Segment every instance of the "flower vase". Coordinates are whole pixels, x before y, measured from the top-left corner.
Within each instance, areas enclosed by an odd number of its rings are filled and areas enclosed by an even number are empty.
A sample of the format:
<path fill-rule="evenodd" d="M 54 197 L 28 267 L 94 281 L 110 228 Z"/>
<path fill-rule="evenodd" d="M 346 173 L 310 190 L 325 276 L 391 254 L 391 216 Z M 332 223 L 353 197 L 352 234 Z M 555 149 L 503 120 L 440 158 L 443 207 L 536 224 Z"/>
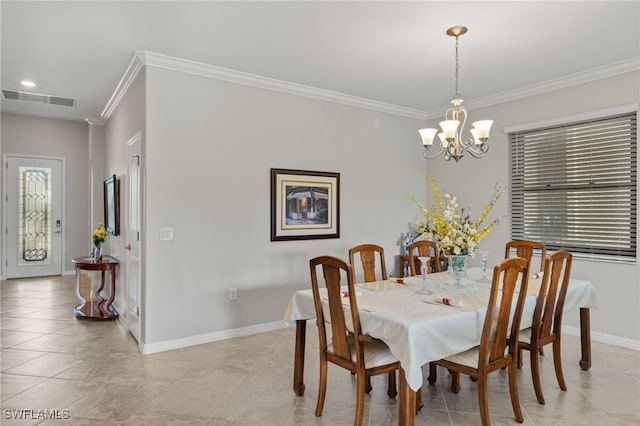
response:
<path fill-rule="evenodd" d="M 455 279 L 454 288 L 461 288 L 460 279 L 465 275 L 467 270 L 468 256 L 466 255 L 450 255 L 448 260 L 449 262 L 449 268 L 451 272 Z"/>
<path fill-rule="evenodd" d="M 98 244 L 94 244 L 92 256 L 95 261 L 97 262 L 102 260 L 102 256 L 101 245 L 100 243 Z"/>

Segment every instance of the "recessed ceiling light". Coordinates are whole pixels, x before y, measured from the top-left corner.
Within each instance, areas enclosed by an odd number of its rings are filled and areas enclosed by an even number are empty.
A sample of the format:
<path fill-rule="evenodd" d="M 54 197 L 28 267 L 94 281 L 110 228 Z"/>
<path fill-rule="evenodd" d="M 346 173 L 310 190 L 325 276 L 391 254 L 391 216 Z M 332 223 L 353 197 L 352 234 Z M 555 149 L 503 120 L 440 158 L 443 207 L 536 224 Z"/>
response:
<path fill-rule="evenodd" d="M 20 84 L 26 87 L 35 87 L 36 85 L 36 83 L 30 80 L 24 80 L 20 81 Z"/>

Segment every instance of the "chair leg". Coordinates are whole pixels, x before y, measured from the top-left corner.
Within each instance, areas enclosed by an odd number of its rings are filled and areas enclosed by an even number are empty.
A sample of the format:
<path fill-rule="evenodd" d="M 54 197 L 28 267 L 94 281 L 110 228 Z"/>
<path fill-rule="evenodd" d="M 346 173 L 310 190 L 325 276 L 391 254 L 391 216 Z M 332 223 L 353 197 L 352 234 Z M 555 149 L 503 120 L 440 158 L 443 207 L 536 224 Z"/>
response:
<path fill-rule="evenodd" d="M 422 400 L 422 386 L 416 393 L 415 401 L 416 403 L 416 416 L 418 413 L 424 405 L 423 401 Z"/>
<path fill-rule="evenodd" d="M 365 393 L 370 393 L 372 389 L 371 381 L 371 377 L 369 376 L 366 377 L 366 382 Z"/>
<path fill-rule="evenodd" d="M 518 368 L 521 369 L 523 365 L 523 350 L 522 348 L 518 348 Z"/>
<path fill-rule="evenodd" d="M 553 343 L 553 350 L 554 366 L 558 383 L 562 391 L 566 391 L 567 389 L 563 374 L 561 356 L 561 349 L 560 338 L 557 334 L 556 339 Z"/>
<path fill-rule="evenodd" d="M 396 372 L 395 370 L 388 373 L 388 389 L 387 393 L 390 398 L 395 398 L 397 395 L 396 376 Z"/>
<path fill-rule="evenodd" d="M 453 393 L 459 393 L 460 389 L 460 373 L 458 372 L 453 371 L 451 375 L 451 389 Z"/>
<path fill-rule="evenodd" d="M 545 402 L 542 391 L 540 375 L 539 364 L 539 353 L 533 346 L 530 351 L 530 358 L 532 379 L 537 400 L 539 404 L 544 405 Z"/>
<path fill-rule="evenodd" d="M 517 364 L 516 360 L 513 360 L 512 364 L 508 367 L 509 387 L 510 394 L 512 405 L 516 420 L 519 423 L 523 423 L 524 419 L 521 408 L 519 397 L 517 377 L 518 377 Z"/>
<path fill-rule="evenodd" d="M 477 384 L 478 398 L 479 408 L 481 420 L 483 426 L 490 426 L 490 420 L 488 408 L 488 398 L 487 379 L 486 375 L 478 378 Z"/>
<path fill-rule="evenodd" d="M 326 359 L 321 359 L 320 364 L 319 372 L 320 372 L 318 398 L 315 413 L 318 417 L 322 415 L 323 408 L 325 400 L 326 393 L 327 379 L 327 375 L 328 367 Z"/>
<path fill-rule="evenodd" d="M 437 377 L 437 366 L 435 362 L 430 362 L 429 365 L 429 370 L 428 383 L 432 385 L 436 383 Z"/>
<path fill-rule="evenodd" d="M 356 408 L 354 423 L 354 426 L 361 426 L 363 422 L 364 412 L 364 402 L 366 385 L 368 377 L 362 371 L 362 374 L 356 374 L 357 387 Z"/>

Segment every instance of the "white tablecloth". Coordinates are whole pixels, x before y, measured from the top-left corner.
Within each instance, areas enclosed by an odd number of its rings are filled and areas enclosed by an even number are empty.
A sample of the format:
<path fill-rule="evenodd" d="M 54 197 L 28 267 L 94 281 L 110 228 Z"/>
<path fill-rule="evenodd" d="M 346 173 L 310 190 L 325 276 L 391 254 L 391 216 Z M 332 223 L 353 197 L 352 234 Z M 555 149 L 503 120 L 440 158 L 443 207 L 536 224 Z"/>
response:
<path fill-rule="evenodd" d="M 468 310 L 432 302 L 443 297 L 455 296 L 458 292 L 451 287 L 452 277 L 448 272 L 429 274 L 428 285 L 435 295 L 427 296 L 415 293 L 422 285 L 422 278 L 410 277 L 404 279 L 405 286 L 387 281 L 357 285 L 357 297 L 360 313 L 362 332 L 384 341 L 403 367 L 409 386 L 416 391 L 422 386 L 422 365 L 466 350 L 479 344 L 486 308 Z M 582 307 L 597 307 L 597 296 L 591 282 L 571 279 L 565 303 L 565 312 Z M 312 290 L 297 291 L 290 300 L 284 320 L 289 325 L 294 325 L 296 320 L 307 320 L 316 318 Z M 464 294 L 487 298 L 490 284 L 481 284 L 464 277 L 462 283 L 468 287 L 459 291 Z M 527 299 L 522 321 L 522 329 L 530 326 L 535 305 L 535 296 L 531 295 Z M 539 288 L 540 279 L 529 279 L 529 288 Z"/>

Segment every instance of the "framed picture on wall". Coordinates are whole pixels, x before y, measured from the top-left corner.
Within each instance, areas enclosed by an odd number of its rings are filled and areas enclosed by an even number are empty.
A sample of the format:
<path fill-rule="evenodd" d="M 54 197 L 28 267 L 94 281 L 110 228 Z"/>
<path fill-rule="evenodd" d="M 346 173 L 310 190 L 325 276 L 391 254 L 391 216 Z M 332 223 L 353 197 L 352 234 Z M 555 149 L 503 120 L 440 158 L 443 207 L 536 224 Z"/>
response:
<path fill-rule="evenodd" d="M 301 240 L 314 239 L 339 238 L 340 234 L 339 212 L 340 192 L 340 173 L 271 168 L 271 241 Z"/>
<path fill-rule="evenodd" d="M 112 175 L 105 179 L 103 184 L 104 202 L 104 224 L 108 234 L 115 235 L 120 235 L 120 202 L 119 197 L 120 189 L 119 182 L 116 177 L 116 175 Z"/>

